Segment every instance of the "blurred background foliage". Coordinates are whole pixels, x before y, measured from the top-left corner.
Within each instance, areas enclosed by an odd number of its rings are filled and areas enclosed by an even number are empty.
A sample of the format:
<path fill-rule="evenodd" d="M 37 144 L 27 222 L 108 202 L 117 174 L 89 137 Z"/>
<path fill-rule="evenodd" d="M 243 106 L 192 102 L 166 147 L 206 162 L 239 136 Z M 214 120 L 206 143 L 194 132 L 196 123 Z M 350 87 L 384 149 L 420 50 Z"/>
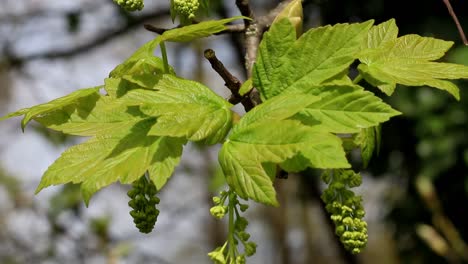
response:
<path fill-rule="evenodd" d="M 364 184 L 358 192 L 364 196 L 370 235 L 368 249 L 356 258 L 343 251 L 333 235 L 320 201 L 321 188 L 316 171 L 308 171 L 303 175 L 276 182 L 282 208 L 254 207 L 251 213 L 254 240 L 262 247 L 253 263 L 468 263 L 468 249 L 464 241 L 468 241 L 468 81 L 458 81 L 462 99 L 458 102 L 444 92 L 426 87 L 399 87 L 391 98 L 370 87 L 367 87 L 404 114 L 384 124 L 382 128 L 382 144 L 379 155 L 373 158 L 368 169 L 364 170 Z M 194 253 L 193 248 L 185 249 L 186 257 L 162 258 L 136 250 L 137 244 L 132 242 L 142 237 L 118 237 L 112 226 L 116 216 L 105 213 L 87 218 L 78 187 L 66 184 L 50 196 L 48 205 L 44 208 L 37 204 L 31 196 L 34 189 L 22 183 L 20 176 L 0 170 L 0 186 L 8 194 L 11 205 L 0 205 L 1 223 L 6 224 L 5 216 L 20 215 L 28 208 L 34 212 L 26 214 L 28 219 L 44 215 L 51 229 L 44 231 L 52 240 L 74 242 L 74 259 L 58 258 L 60 248 L 53 242 L 47 241 L 45 251 L 30 250 L 36 243 L 21 243 L 18 233 L 10 232 L 8 228 L 0 228 L 0 263 L 63 263 L 64 259 L 69 263 L 188 263 L 207 263 L 206 252 L 223 240 L 223 224 L 208 218 L 201 218 L 203 223 L 190 228 L 200 228 L 206 237 L 203 241 L 209 245 Z M 84 45 L 48 51 L 41 50 L 20 54 L 11 47 L 15 42 L 4 35 L 12 29 L 0 31 L 4 37 L 0 42 L 0 94 L 2 102 L 8 101 L 15 86 L 11 81 L 11 73 L 26 75 L 23 66 L 38 58 L 43 60 L 68 59 L 94 49 L 105 42 L 119 42 L 118 37 L 142 29 L 143 22 L 162 22 L 170 27 L 167 6 L 152 7 L 150 3 L 145 14 L 129 14 L 113 6 L 110 0 L 96 1 L 82 1 L 83 5 L 68 9 L 53 9 L 57 4 L 52 0 L 38 12 L 0 12 L 0 21 L 11 23 L 36 16 L 57 15 L 66 29 L 63 33 L 72 38 L 89 29 L 89 24 L 84 23 L 86 16 L 95 15 L 91 11 L 104 5 L 112 11 L 113 20 L 97 19 L 105 26 L 96 37 L 78 41 Z M 443 60 L 468 65 L 468 47 L 462 45 L 457 29 L 442 0 L 411 2 L 400 0 L 304 0 L 305 28 L 319 25 L 362 21 L 375 18 L 376 24 L 395 17 L 401 35 L 412 33 L 455 41 L 454 47 Z M 217 157 L 195 146 L 188 155 L 192 157 L 182 164 L 179 173 L 184 172 L 206 178 L 204 192 L 211 191 L 203 197 L 201 206 L 199 200 L 168 213 L 170 221 L 179 221 L 180 210 L 191 210 L 195 206 L 201 207 L 207 215 L 211 196 L 223 183 L 218 170 L 210 163 Z M 193 62 L 199 65 L 203 64 L 201 53 L 208 44 L 203 41 L 187 46 L 172 46 L 175 50 L 172 59 L 177 69 L 191 68 L 189 75 L 202 81 L 215 78 L 212 72 L 205 73 L 201 67 L 185 66 L 182 57 L 187 49 L 196 54 Z M 243 58 L 240 35 L 226 36 L 221 44 L 213 44 L 220 50 L 227 49 L 229 64 L 243 78 Z M 32 130 L 58 148 L 75 143 L 75 139 L 33 125 Z M 237 14 L 233 0 L 213 1 L 216 8 L 211 15 L 224 17 Z M 468 2 L 464 0 L 451 0 L 464 29 L 468 32 Z M 264 13 L 280 1 L 252 1 L 256 12 Z M 70 230 L 70 221 L 83 224 L 86 235 L 78 235 Z M 164 236 L 157 231 L 166 228 L 171 232 L 174 224 L 157 225 L 153 236 Z M 19 1 L 16 8 L 27 10 L 27 6 L 37 4 L 33 1 Z M 125 197 L 126 186 L 118 186 L 117 190 Z M 2 142 L 1 146 L 4 153 L 11 142 Z M 105 257 L 88 259 L 90 252 Z M 19 22 L 13 32 L 23 30 Z M 31 30 L 29 34 L 42 34 L 40 30 Z M 124 204 L 123 209 L 128 216 L 129 208 Z M 0 105 L 2 116 L 7 109 Z M 141 258 L 131 258 L 132 254 L 139 254 Z M 33 253 L 20 257 L 27 250 Z M 144 32 L 147 39 L 153 34 Z M 112 61 L 110 68 L 119 62 Z M 37 171 L 37 182 L 41 172 Z"/>

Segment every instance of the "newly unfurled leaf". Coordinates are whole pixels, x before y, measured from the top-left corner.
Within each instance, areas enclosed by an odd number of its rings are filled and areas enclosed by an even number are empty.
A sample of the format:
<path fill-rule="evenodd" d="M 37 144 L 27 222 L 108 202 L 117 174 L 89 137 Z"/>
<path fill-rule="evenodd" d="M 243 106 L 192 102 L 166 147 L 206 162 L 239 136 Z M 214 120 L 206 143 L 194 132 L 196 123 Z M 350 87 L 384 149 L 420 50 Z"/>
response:
<path fill-rule="evenodd" d="M 419 60 L 414 60 L 401 58 L 399 59 L 387 59 L 380 61 L 375 61 L 370 64 L 360 64 L 358 68 L 364 79 L 381 90 L 388 95 L 392 94 L 396 88 L 396 84 L 402 84 L 408 86 L 423 86 L 425 85 L 447 91 L 451 94 L 458 100 L 460 96 L 458 87 L 452 82 L 446 79 L 453 79 L 468 78 L 468 66 L 449 63 L 442 63 Z"/>
<path fill-rule="evenodd" d="M 161 136 L 184 137 L 194 141 L 204 140 L 209 144 L 219 143 L 224 138 L 232 125 L 232 112 L 230 109 L 232 105 L 205 86 L 197 82 L 183 79 L 170 75 L 163 75 L 159 81 L 154 85 L 153 90 L 146 90 L 140 89 L 129 91 L 122 99 L 129 105 L 133 105 L 140 106 L 141 111 L 147 115 L 152 116 L 157 116 L 158 120 L 150 130 L 148 134 Z"/>
<path fill-rule="evenodd" d="M 276 120 L 282 120 L 290 117 L 294 115 L 304 109 L 309 105 L 321 99 L 316 96 L 300 93 L 290 93 L 288 94 L 278 96 L 266 101 L 260 105 L 252 109 L 251 111 L 241 118 L 240 122 L 233 128 L 233 133 L 235 133 L 239 130 L 243 129 L 258 122 L 262 121 L 266 122 Z"/>
<path fill-rule="evenodd" d="M 281 20 L 285 18 L 287 18 L 291 23 L 294 27 L 296 31 L 296 36 L 300 36 L 302 34 L 303 20 L 303 15 L 302 0 L 294 0 L 287 4 L 281 12 L 277 15 L 272 24 L 276 23 Z"/>
<path fill-rule="evenodd" d="M 206 21 L 196 24 L 173 29 L 165 32 L 161 35 L 143 45 L 126 60 L 112 71 L 109 76 L 113 78 L 121 77 L 124 75 L 134 75 L 136 71 L 140 71 L 146 68 L 153 69 L 153 73 L 158 70 L 161 73 L 165 72 L 162 59 L 154 56 L 154 49 L 162 42 L 168 41 L 175 42 L 188 42 L 200 38 L 207 37 L 227 29 L 226 24 L 235 20 L 241 19 L 246 17 L 239 16 L 220 20 Z M 174 70 L 170 67 L 169 72 L 174 75 Z"/>
<path fill-rule="evenodd" d="M 135 54 L 124 62 L 116 67 L 108 76 L 112 78 L 117 78 L 125 76 L 137 76 L 145 74 L 149 74 L 158 75 L 166 72 L 165 71 L 164 64 L 162 59 L 153 55 L 151 50 L 146 50 Z M 169 67 L 169 73 L 175 74 L 173 67 Z M 147 46 L 145 44 L 143 47 Z"/>
<path fill-rule="evenodd" d="M 393 109 L 379 98 L 371 93 L 366 91 L 361 87 L 357 85 L 331 83 L 314 87 L 309 87 L 306 93 L 312 95 L 320 96 L 322 99 L 309 105 L 305 109 L 294 117 L 308 124 L 320 124 L 327 130 L 334 133 L 352 133 L 359 132 L 362 128 L 366 128 L 375 126 L 386 121 L 391 117 L 401 114 Z"/>
<path fill-rule="evenodd" d="M 302 90 L 314 85 L 323 83 L 333 78 L 342 78 L 360 50 L 362 41 L 374 21 L 355 24 L 343 24 L 314 28 L 305 33 L 294 42 L 295 30 L 286 18 L 272 25 L 270 34 L 265 36 L 259 48 L 259 55 L 253 71 L 254 86 L 258 89 L 263 100 L 279 94 L 288 89 Z"/>
<path fill-rule="evenodd" d="M 254 86 L 258 89 L 263 100 L 271 97 L 277 94 L 275 85 L 281 82 L 282 66 L 288 58 L 286 57 L 289 49 L 291 49 L 293 44 L 296 39 L 296 35 L 294 27 L 288 19 L 285 18 L 272 25 L 268 32 L 265 33 L 259 47 L 257 58 L 253 68 L 253 74 L 252 78 Z"/>
<path fill-rule="evenodd" d="M 0 121 L 13 117 L 17 116 L 24 115 L 21 125 L 23 130 L 29 121 L 34 118 L 45 114 L 55 110 L 63 107 L 72 105 L 81 98 L 87 97 L 97 93 L 101 87 L 100 86 L 92 88 L 81 89 L 71 93 L 65 96 L 58 98 L 46 103 L 37 105 L 29 108 L 25 108 L 9 114 L 1 118 L 0 117 Z"/>
<path fill-rule="evenodd" d="M 464 78 L 468 78 L 468 66 L 448 63 L 432 62 L 442 57 L 445 53 L 453 44 L 453 42 L 415 35 L 407 35 L 396 38 L 397 33 L 393 21 L 389 21 L 379 29 L 371 30 L 370 34 L 362 45 L 364 48 L 359 57 L 361 63 L 358 67 L 360 73 L 366 81 L 378 88 L 388 95 L 393 93 L 397 84 L 402 84 L 408 86 L 422 86 L 426 85 L 446 91 L 453 95 L 456 99 L 459 99 L 459 91 L 457 86 L 448 80 Z M 381 35 L 383 28 L 387 28 L 390 33 L 382 37 Z"/>
<path fill-rule="evenodd" d="M 397 38 L 398 34 L 398 27 L 397 27 L 394 19 L 391 19 L 378 25 L 373 26 L 368 32 L 366 36 L 364 37 L 361 45 L 361 49 L 365 52 L 370 49 L 374 49 L 379 47 L 385 44 L 390 41 L 392 41 Z"/>
<path fill-rule="evenodd" d="M 204 21 L 197 24 L 185 26 L 180 28 L 176 28 L 165 32 L 161 35 L 150 41 L 145 44 L 136 51 L 123 63 L 111 72 L 110 77 L 119 77 L 123 75 L 122 73 L 135 66 L 135 64 L 144 59 L 148 60 L 145 62 L 153 64 L 163 70 L 163 65 L 161 59 L 154 57 L 153 53 L 155 49 L 160 43 L 165 41 L 178 42 L 188 42 L 200 38 L 207 37 L 227 29 L 226 24 L 232 21 L 245 18 L 246 17 L 239 16 L 220 20 Z"/>
<path fill-rule="evenodd" d="M 273 205 L 278 205 L 272 180 L 263 167 L 263 163 L 281 163 L 299 154 L 305 157 L 311 167 L 322 168 L 340 168 L 349 167 L 339 138 L 320 129 L 306 126 L 295 120 L 272 120 L 256 123 L 232 133 L 224 144 L 219 154 L 219 161 L 222 167 L 228 183 L 236 192 L 240 196 L 244 198 L 250 198 L 258 202 Z"/>
<path fill-rule="evenodd" d="M 81 189 L 84 200 L 87 204 L 91 196 L 100 189 L 114 182 L 130 183 L 142 176 L 150 168 L 154 173 L 151 177 L 167 179 L 171 174 L 180 157 L 182 146 L 186 141 L 178 138 L 147 136 L 147 132 L 155 122 L 155 117 L 141 121 L 134 125 L 110 134 L 100 135 L 90 139 L 86 142 L 72 147 L 65 151 L 46 171 L 38 187 L 36 193 L 48 186 L 67 183 L 81 183 Z M 153 169 L 156 167 L 162 167 L 162 169 Z"/>
<path fill-rule="evenodd" d="M 332 168 L 349 167 L 340 141 L 337 137 L 318 127 L 307 126 L 298 121 L 287 119 L 318 100 L 319 98 L 311 95 L 291 93 L 277 96 L 256 107 L 246 114 L 233 129 L 223 146 L 219 155 L 219 160 L 229 185 L 243 198 L 250 198 L 256 201 L 272 205 L 277 205 L 275 194 L 270 175 L 265 169 L 266 164 L 279 164 L 298 155 L 306 157 L 307 165 L 318 168 Z"/>
<path fill-rule="evenodd" d="M 188 42 L 192 41 L 196 39 L 207 37 L 220 32 L 227 29 L 226 24 L 236 20 L 243 19 L 251 19 L 243 16 L 238 16 L 219 20 L 205 21 L 199 23 L 178 28 L 166 31 L 159 37 L 159 41 L 182 42 Z M 159 44 L 158 42 L 155 46 Z"/>
<path fill-rule="evenodd" d="M 66 134 L 82 136 L 93 136 L 102 134 L 115 133 L 116 131 L 125 130 L 134 125 L 138 122 L 147 117 L 136 107 L 130 107 L 108 96 L 104 96 L 96 92 L 88 96 L 77 99 L 74 103 L 67 105 L 34 118 L 34 120 L 46 127 Z"/>
<path fill-rule="evenodd" d="M 156 186 L 157 190 L 161 190 L 173 174 L 174 168 L 179 164 L 182 153 L 182 145 L 187 143 L 185 139 L 181 139 L 165 137 L 161 137 L 158 147 L 153 157 L 153 162 L 148 169 L 148 173 L 150 178 Z"/>
<path fill-rule="evenodd" d="M 368 168 L 367 167 L 374 153 L 378 153 L 380 140 L 380 127 L 372 127 L 363 129 L 358 133 L 356 138 L 355 143 L 360 146 L 361 150 L 361 156 L 364 168 Z"/>

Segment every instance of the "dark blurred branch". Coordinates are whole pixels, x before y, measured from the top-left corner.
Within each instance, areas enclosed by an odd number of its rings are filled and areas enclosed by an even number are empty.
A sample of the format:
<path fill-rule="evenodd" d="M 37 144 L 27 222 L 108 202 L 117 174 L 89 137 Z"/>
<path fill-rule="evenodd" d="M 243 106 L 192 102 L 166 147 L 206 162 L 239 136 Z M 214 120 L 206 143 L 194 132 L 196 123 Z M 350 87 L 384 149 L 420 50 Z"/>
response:
<path fill-rule="evenodd" d="M 170 15 L 168 10 L 158 10 L 155 12 L 136 17 L 128 21 L 127 24 L 113 31 L 102 34 L 98 36 L 94 39 L 82 45 L 80 45 L 67 49 L 61 50 L 57 50 L 22 56 L 17 56 L 13 54 L 7 50 L 6 55 L 6 60 L 9 66 L 17 67 L 28 61 L 40 59 L 49 59 L 66 58 L 74 56 L 79 54 L 84 53 L 92 49 L 100 46 L 105 44 L 110 41 L 140 26 L 151 19 L 163 17 Z"/>
<path fill-rule="evenodd" d="M 464 45 L 468 46 L 468 41 L 461 25 L 451 5 L 449 0 L 443 0 L 443 1 L 447 8 L 454 21 L 459 32 L 461 38 L 464 44 Z"/>
<path fill-rule="evenodd" d="M 240 77 L 245 78 L 246 74 L 245 67 L 243 67 L 245 63 L 244 52 L 244 48 L 243 43 L 239 34 L 227 34 L 228 37 L 231 43 L 231 44 L 235 51 L 235 55 L 234 57 L 237 62 L 239 66 L 243 71 L 244 75 Z M 227 7 L 226 6 L 226 1 L 219 1 L 219 5 L 217 6 L 216 13 L 221 17 L 229 17 L 229 11 Z M 244 25 L 244 29 L 245 31 L 245 27 Z"/>
<path fill-rule="evenodd" d="M 68 10 L 47 10 L 39 9 L 29 10 L 25 12 L 16 14 L 7 13 L 1 16 L 0 17 L 0 23 L 4 24 L 9 23 L 16 23 L 24 21 L 43 17 L 47 18 L 56 17 L 63 17 L 70 13 L 84 13 L 91 12 L 105 5 L 100 1 L 95 2 L 86 2 L 81 5 L 80 4 L 80 8 Z"/>

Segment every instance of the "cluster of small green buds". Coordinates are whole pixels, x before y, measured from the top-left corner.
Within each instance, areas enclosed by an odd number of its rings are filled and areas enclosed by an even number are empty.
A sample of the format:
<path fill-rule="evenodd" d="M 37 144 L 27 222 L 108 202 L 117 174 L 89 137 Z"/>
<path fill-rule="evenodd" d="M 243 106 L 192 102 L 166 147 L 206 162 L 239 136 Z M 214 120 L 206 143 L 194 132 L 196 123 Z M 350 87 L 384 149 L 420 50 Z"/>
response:
<path fill-rule="evenodd" d="M 219 196 L 213 197 L 214 206 L 210 209 L 210 213 L 216 218 L 220 219 L 229 213 L 229 225 L 230 227 L 227 242 L 221 247 L 216 248 L 216 249 L 207 255 L 217 264 L 242 264 L 246 263 L 246 258 L 255 254 L 257 245 L 253 242 L 249 240 L 251 235 L 246 232 L 248 222 L 245 217 L 240 216 L 240 212 L 245 212 L 248 208 L 247 204 L 240 203 L 236 194 L 232 191 L 226 192 L 227 191 L 222 191 Z M 237 247 L 241 242 L 245 250 L 243 254 L 239 254 Z"/>
<path fill-rule="evenodd" d="M 222 219 L 226 214 L 228 211 L 228 206 L 225 205 L 226 198 L 228 197 L 228 192 L 224 191 L 223 190 L 220 194 L 220 196 L 217 196 L 213 197 L 213 201 L 214 205 L 210 210 L 211 215 L 218 219 Z"/>
<path fill-rule="evenodd" d="M 174 19 L 176 15 L 180 15 L 181 21 L 185 21 L 194 19 L 195 18 L 195 14 L 199 8 L 201 3 L 197 0 L 171 0 L 171 11 L 173 19 Z"/>
<path fill-rule="evenodd" d="M 216 264 L 224 264 L 228 262 L 226 262 L 225 251 L 228 243 L 226 241 L 225 243 L 222 247 L 218 247 L 213 251 L 209 253 L 208 254 L 208 255 L 212 261 Z"/>
<path fill-rule="evenodd" d="M 153 182 L 149 181 L 146 176 L 142 176 L 139 180 L 135 181 L 132 185 L 132 189 L 129 190 L 127 194 L 131 199 L 128 204 L 133 210 L 130 211 L 130 214 L 134 220 L 134 222 L 139 231 L 143 233 L 150 233 L 153 229 L 156 222 L 159 214 L 159 210 L 155 208 L 157 203 L 158 205 L 160 201 L 156 194 L 157 194 L 157 190 Z"/>
<path fill-rule="evenodd" d="M 362 200 L 361 196 L 357 196 L 348 188 L 356 187 L 360 185 L 362 181 L 361 175 L 351 170 L 334 170 L 330 171 L 325 171 L 322 175 L 322 180 L 329 185 L 324 191 L 322 198 L 326 205 L 326 209 L 331 215 L 331 219 L 335 225 L 335 232 L 339 237 L 345 248 L 353 254 L 357 254 L 366 246 L 368 237 L 367 232 L 367 223 L 362 219 L 365 214 L 362 204 Z"/>
<path fill-rule="evenodd" d="M 122 8 L 127 11 L 130 12 L 135 11 L 139 11 L 143 9 L 144 7 L 144 1 L 142 0 L 112 0 L 116 3 Z"/>

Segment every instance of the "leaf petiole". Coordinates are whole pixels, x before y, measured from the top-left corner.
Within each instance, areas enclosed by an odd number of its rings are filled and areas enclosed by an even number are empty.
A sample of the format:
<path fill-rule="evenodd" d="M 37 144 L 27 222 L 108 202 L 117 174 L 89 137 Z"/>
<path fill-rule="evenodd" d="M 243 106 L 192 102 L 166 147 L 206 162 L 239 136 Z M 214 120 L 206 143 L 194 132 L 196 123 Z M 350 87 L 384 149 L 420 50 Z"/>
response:
<path fill-rule="evenodd" d="M 228 255 L 230 259 L 235 260 L 236 256 L 236 252 L 235 235 L 235 228 L 234 215 L 236 203 L 236 193 L 231 190 L 229 190 L 228 199 L 228 204 L 229 210 L 228 208 L 229 216 L 229 223 L 228 244 Z"/>
<path fill-rule="evenodd" d="M 363 78 L 364 77 L 360 74 L 359 74 L 354 78 L 353 83 L 354 84 L 358 84 Z"/>
<path fill-rule="evenodd" d="M 167 74 L 169 74 L 169 66 L 168 61 L 166 48 L 165 43 L 164 41 L 161 41 L 160 45 L 163 61 L 164 68 L 164 72 Z"/>

